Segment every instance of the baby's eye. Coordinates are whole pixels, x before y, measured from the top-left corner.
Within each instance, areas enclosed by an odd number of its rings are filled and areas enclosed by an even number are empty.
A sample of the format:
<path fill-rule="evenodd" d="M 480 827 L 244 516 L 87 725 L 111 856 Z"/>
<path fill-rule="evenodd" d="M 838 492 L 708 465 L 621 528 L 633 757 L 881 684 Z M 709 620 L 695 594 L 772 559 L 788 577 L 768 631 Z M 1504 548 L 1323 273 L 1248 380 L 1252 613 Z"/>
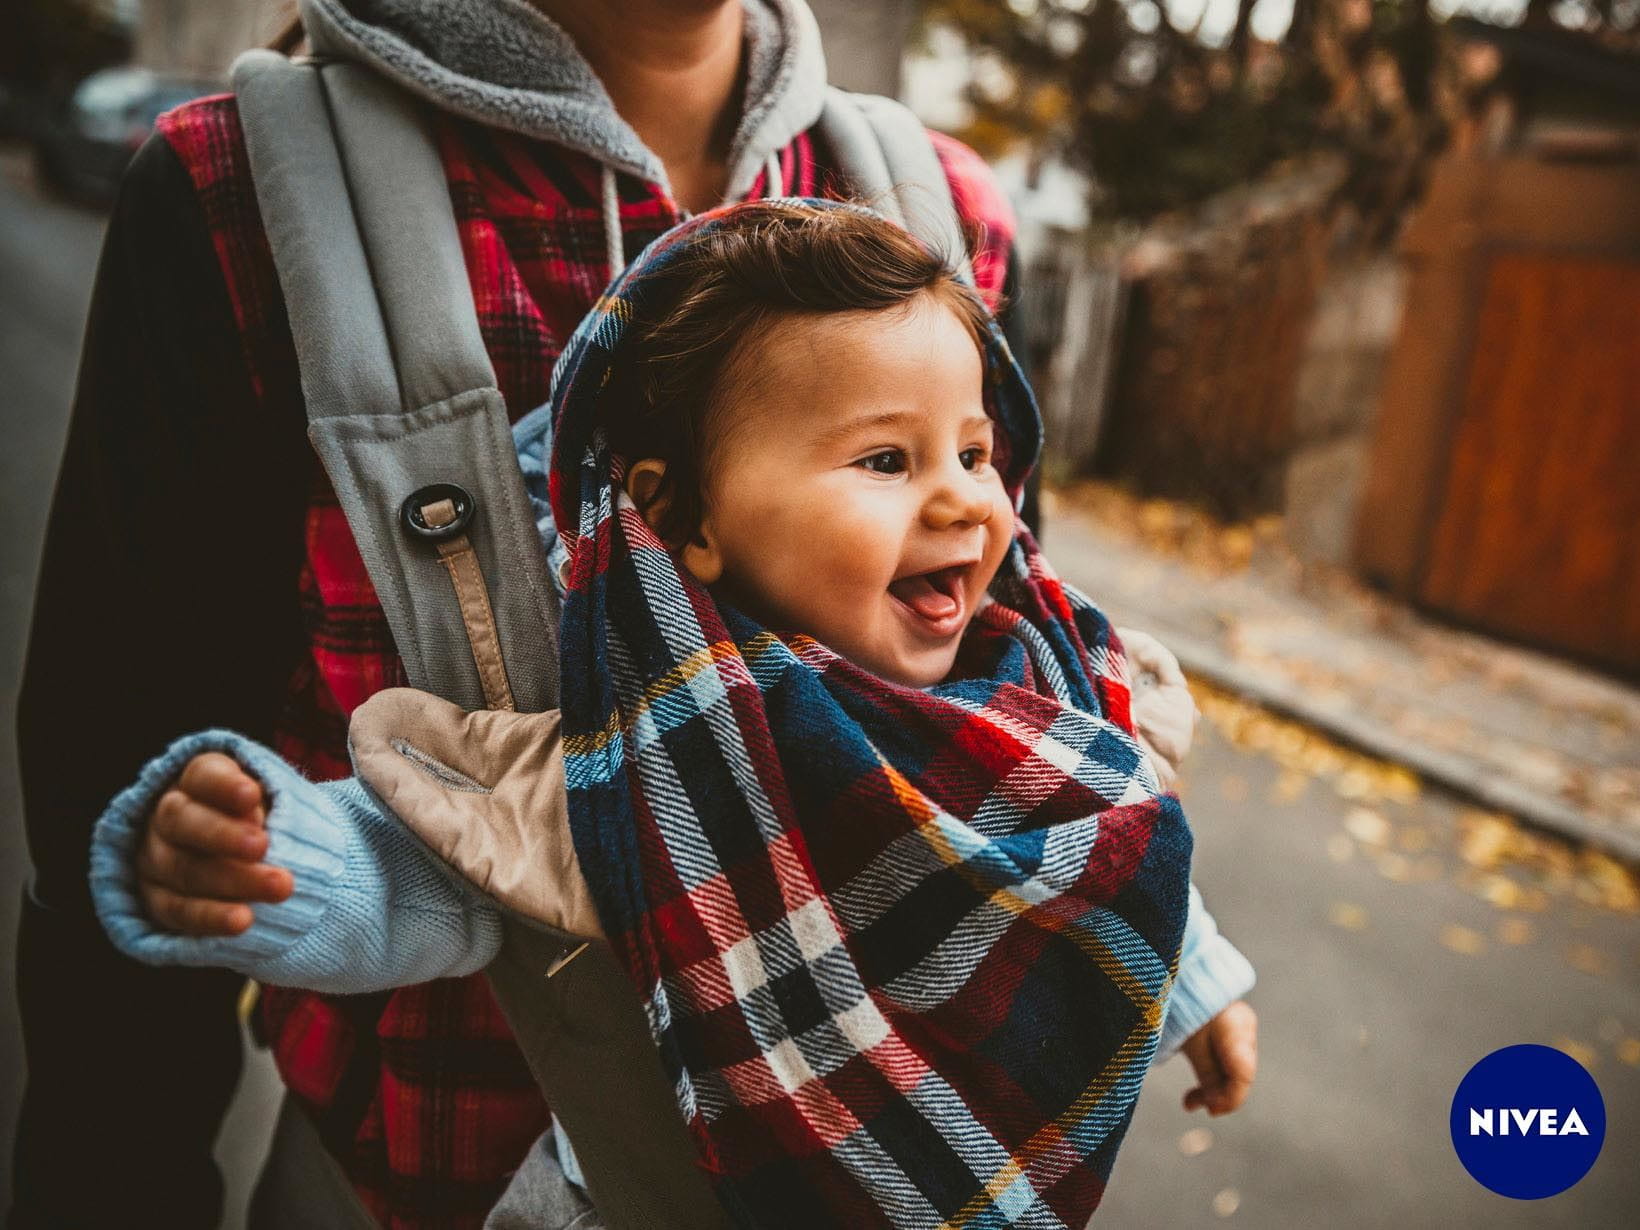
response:
<path fill-rule="evenodd" d="M 958 456 L 965 470 L 974 471 L 983 467 L 988 459 L 988 450 L 978 447 L 963 450 Z"/>
<path fill-rule="evenodd" d="M 874 473 L 889 475 L 903 473 L 906 467 L 905 455 L 900 450 L 884 450 L 860 459 L 856 464 Z"/>

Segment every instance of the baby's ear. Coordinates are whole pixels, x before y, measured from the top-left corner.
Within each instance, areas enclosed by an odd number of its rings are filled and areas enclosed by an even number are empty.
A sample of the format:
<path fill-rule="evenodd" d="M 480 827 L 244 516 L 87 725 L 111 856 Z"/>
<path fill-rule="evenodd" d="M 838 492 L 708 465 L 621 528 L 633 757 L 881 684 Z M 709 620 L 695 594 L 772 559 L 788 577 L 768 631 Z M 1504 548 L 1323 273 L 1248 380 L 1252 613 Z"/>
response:
<path fill-rule="evenodd" d="M 666 471 L 666 462 L 656 458 L 647 458 L 637 462 L 628 468 L 625 486 L 626 492 L 643 516 L 647 524 L 658 533 L 660 523 L 664 518 L 670 500 L 661 491 Z"/>
<path fill-rule="evenodd" d="M 663 491 L 663 480 L 666 473 L 666 462 L 655 458 L 645 458 L 628 467 L 625 489 L 651 529 L 664 538 L 660 527 L 670 505 L 670 492 Z M 680 551 L 683 563 L 702 584 L 716 583 L 723 572 L 722 561 L 708 518 L 687 541 L 667 541 L 668 550 Z"/>

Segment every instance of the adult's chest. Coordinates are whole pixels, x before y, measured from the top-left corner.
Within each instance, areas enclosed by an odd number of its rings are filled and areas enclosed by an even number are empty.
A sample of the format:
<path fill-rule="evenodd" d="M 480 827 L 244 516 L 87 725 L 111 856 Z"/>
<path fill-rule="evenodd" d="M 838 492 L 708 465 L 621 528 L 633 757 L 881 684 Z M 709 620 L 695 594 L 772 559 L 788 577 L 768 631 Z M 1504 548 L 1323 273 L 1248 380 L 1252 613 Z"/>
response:
<path fill-rule="evenodd" d="M 602 200 L 601 168 L 590 158 L 558 146 L 452 123 L 440 129 L 440 144 L 480 326 L 508 412 L 513 420 L 546 401 L 552 368 L 568 339 L 613 276 L 610 236 Z M 678 211 L 655 187 L 621 175 L 616 180 L 623 261 L 679 221 Z"/>

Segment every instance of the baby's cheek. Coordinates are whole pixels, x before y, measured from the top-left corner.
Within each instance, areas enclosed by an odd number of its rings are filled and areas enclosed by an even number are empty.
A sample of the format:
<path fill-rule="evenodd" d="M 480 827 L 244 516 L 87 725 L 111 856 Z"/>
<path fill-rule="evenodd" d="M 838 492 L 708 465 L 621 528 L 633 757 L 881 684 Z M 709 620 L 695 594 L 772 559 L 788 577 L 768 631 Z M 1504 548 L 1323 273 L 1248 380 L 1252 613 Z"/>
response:
<path fill-rule="evenodd" d="M 904 514 L 892 506 L 880 509 L 868 506 L 839 509 L 828 527 L 819 528 L 807 539 L 806 547 L 813 559 L 823 552 L 835 571 L 854 585 L 885 586 L 897 570 L 903 534 Z"/>
<path fill-rule="evenodd" d="M 1014 536 L 1016 516 L 1012 502 L 998 479 L 996 491 L 993 498 L 993 510 L 987 525 L 987 562 L 990 566 L 987 582 L 1005 556 Z"/>
<path fill-rule="evenodd" d="M 840 533 L 812 533 L 786 539 L 782 545 L 778 582 L 778 601 L 794 627 L 816 632 L 822 640 L 860 634 L 871 620 L 871 597 L 884 586 L 871 563 L 871 551 L 845 528 Z"/>

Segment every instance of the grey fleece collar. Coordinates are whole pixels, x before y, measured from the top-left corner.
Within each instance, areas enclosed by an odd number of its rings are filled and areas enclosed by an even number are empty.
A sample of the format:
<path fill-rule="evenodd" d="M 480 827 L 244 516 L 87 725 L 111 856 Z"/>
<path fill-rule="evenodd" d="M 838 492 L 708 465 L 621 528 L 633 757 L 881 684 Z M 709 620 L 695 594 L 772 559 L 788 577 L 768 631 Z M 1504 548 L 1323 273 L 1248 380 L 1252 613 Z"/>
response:
<path fill-rule="evenodd" d="M 604 87 L 562 28 L 521 0 L 300 0 L 300 11 L 315 55 L 367 64 L 448 112 L 488 125 L 555 142 L 591 156 L 600 163 L 671 191 L 663 165 L 615 110 Z M 818 120 L 824 96 L 826 71 L 817 28 L 804 0 L 745 0 L 748 55 L 746 99 L 730 151 L 727 200 L 741 199 L 769 157 Z"/>

